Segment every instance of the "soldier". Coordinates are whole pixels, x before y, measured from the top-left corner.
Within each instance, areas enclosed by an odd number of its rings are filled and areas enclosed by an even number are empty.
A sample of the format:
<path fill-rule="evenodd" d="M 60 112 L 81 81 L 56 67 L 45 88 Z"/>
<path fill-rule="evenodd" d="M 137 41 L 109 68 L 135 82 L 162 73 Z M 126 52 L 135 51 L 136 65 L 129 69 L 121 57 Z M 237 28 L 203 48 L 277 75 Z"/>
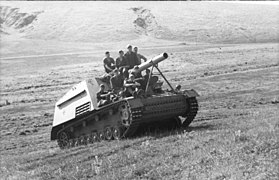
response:
<path fill-rule="evenodd" d="M 156 84 L 157 80 L 158 82 L 158 76 L 152 76 L 151 74 L 150 81 L 149 78 L 151 71 L 148 69 L 146 69 L 146 73 L 143 77 L 144 81 L 143 79 L 144 83 L 143 84 L 143 88 L 145 91 L 147 84 L 149 79 L 149 84 L 148 83 L 149 89 L 151 86 L 151 89 L 153 85 Z"/>
<path fill-rule="evenodd" d="M 106 105 L 110 103 L 110 97 L 111 93 L 106 91 L 105 92 L 105 88 L 104 84 L 102 84 L 100 85 L 100 89 L 97 93 L 97 100 L 98 104 L 97 102 L 98 107 L 100 107 Z"/>
<path fill-rule="evenodd" d="M 141 71 L 136 72 L 138 73 L 132 72 L 130 72 L 134 74 L 136 80 L 138 78 L 142 78 L 142 76 Z M 134 70 L 138 70 L 139 68 L 137 64 L 135 67 L 134 65 Z"/>
<path fill-rule="evenodd" d="M 119 56 L 116 60 L 116 66 L 119 70 L 121 74 L 123 74 L 127 79 L 128 77 L 128 70 L 129 66 L 126 58 L 124 55 L 124 53 L 121 49 L 119 52 Z"/>
<path fill-rule="evenodd" d="M 110 82 L 111 87 L 115 93 L 119 92 L 123 87 L 123 82 L 124 80 L 123 75 L 122 77 L 119 73 L 119 71 L 120 70 L 116 69 L 112 72 L 114 72 L 114 75 L 111 77 Z"/>
<path fill-rule="evenodd" d="M 175 91 L 177 92 L 181 92 L 181 85 L 176 85 Z"/>
<path fill-rule="evenodd" d="M 110 73 L 114 70 L 112 69 L 115 69 L 115 63 L 114 59 L 110 57 L 110 52 L 106 51 L 108 52 L 105 52 L 105 56 L 106 56 L 103 60 L 103 62 L 106 73 Z"/>
<path fill-rule="evenodd" d="M 128 68 L 127 61 L 127 60 L 125 56 L 124 57 L 124 53 L 121 49 L 119 52 L 119 57 L 116 58 L 116 63 L 115 64 L 118 69 L 120 69 L 122 67 L 126 67 L 127 66 Z"/>
<path fill-rule="evenodd" d="M 128 51 L 126 52 L 124 56 L 125 56 L 127 60 L 127 65 L 130 67 L 127 69 L 132 69 L 137 63 L 138 59 L 136 55 L 132 50 L 132 46 L 131 45 L 127 45 L 127 47 Z"/>
<path fill-rule="evenodd" d="M 134 95 L 137 93 L 138 89 L 140 86 L 140 84 L 134 80 L 136 79 L 135 78 L 133 74 L 130 74 L 128 79 L 125 79 L 124 82 L 125 92 L 127 97 Z"/>
<path fill-rule="evenodd" d="M 132 72 L 130 72 L 134 75 L 135 79 L 135 83 L 136 82 L 140 83 L 141 87 L 140 85 L 140 89 L 143 87 L 144 83 L 144 79 L 141 73 L 141 71 L 136 72 L 138 73 Z M 140 68 L 136 65 L 134 68 L 134 70 L 136 70 Z"/>
<path fill-rule="evenodd" d="M 134 47 L 134 53 L 136 54 L 137 58 L 137 64 L 135 65 L 140 65 L 141 64 L 141 60 L 143 59 L 145 63 L 147 60 L 148 59 L 144 56 L 138 53 L 138 47 Z"/>

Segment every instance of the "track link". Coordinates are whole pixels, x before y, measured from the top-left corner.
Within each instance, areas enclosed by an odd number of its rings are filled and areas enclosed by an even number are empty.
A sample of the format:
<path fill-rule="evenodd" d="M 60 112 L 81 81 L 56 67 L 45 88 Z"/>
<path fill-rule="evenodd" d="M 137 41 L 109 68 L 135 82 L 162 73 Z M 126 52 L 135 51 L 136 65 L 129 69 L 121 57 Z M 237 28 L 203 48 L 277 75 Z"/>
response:
<path fill-rule="evenodd" d="M 103 107 L 99 110 L 91 113 L 62 128 L 58 133 L 58 146 L 62 149 L 93 143 L 97 141 L 117 139 L 125 138 L 126 137 L 130 137 L 134 135 L 138 128 L 142 123 L 143 107 L 131 108 L 127 100 L 122 100 L 108 105 Z M 128 113 L 129 117 L 124 124 L 121 118 L 115 120 L 116 122 L 112 125 L 108 126 L 104 126 L 100 129 L 87 133 L 74 136 L 71 130 L 75 127 L 82 126 L 84 122 L 88 121 L 92 121 L 96 120 L 96 117 L 101 117 L 105 114 L 111 113 L 109 112 L 112 111 L 116 114 L 121 106 L 124 106 L 124 108 Z M 189 109 L 187 113 L 182 117 L 186 118 L 182 122 L 182 124 L 178 123 L 177 122 L 177 126 L 188 127 L 189 125 L 194 119 L 197 114 L 198 110 L 198 103 L 195 97 L 191 97 L 186 99 Z M 105 121 L 108 119 L 98 119 L 101 121 Z M 169 126 L 172 121 L 171 121 L 166 125 Z M 175 122 L 172 123 L 175 125 Z"/>

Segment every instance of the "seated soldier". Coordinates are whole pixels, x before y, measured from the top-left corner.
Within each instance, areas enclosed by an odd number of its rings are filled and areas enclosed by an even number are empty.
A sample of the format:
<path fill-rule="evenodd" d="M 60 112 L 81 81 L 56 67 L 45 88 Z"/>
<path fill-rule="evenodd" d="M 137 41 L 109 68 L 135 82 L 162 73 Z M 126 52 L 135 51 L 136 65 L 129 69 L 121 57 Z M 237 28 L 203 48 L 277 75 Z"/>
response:
<path fill-rule="evenodd" d="M 110 103 L 110 97 L 111 93 L 106 91 L 105 92 L 105 88 L 104 84 L 101 84 L 100 87 L 100 89 L 97 93 L 97 99 L 98 107 L 100 107 L 106 105 Z"/>
<path fill-rule="evenodd" d="M 126 97 L 128 97 L 136 94 L 138 90 L 139 86 L 140 88 L 140 83 L 136 82 L 135 79 L 134 75 L 132 74 L 130 74 L 129 77 L 129 79 L 125 79 L 124 81 L 125 93 Z"/>
<path fill-rule="evenodd" d="M 143 78 L 140 70 L 139 72 L 135 73 L 133 73 L 136 79 L 141 78 Z M 134 66 L 134 70 L 138 70 L 140 68 L 137 66 L 138 65 Z"/>
<path fill-rule="evenodd" d="M 122 75 L 119 74 L 119 70 L 117 69 L 116 69 L 112 72 L 114 72 L 114 75 L 111 77 L 110 82 L 111 87 L 115 93 L 118 93 L 123 87 L 123 83 L 124 79 Z"/>
<path fill-rule="evenodd" d="M 143 77 L 144 81 L 143 79 L 144 83 L 143 84 L 143 89 L 146 90 L 147 83 L 148 85 L 148 87 L 152 89 L 152 88 L 157 81 L 158 81 L 158 77 L 157 76 L 153 76 L 151 75 L 150 81 L 149 78 L 151 71 L 148 69 L 146 69 L 146 73 Z M 149 80 L 149 85 L 148 82 Z"/>
<path fill-rule="evenodd" d="M 109 73 L 113 71 L 114 68 L 115 70 L 115 63 L 114 59 L 110 57 L 110 53 L 107 51 L 105 54 L 106 57 L 103 59 L 103 62 L 106 73 Z"/>
<path fill-rule="evenodd" d="M 140 89 L 143 88 L 144 84 L 144 79 L 141 73 L 141 71 L 136 72 L 138 73 L 134 72 L 131 72 L 131 74 L 133 74 L 135 78 L 135 82 L 141 83 L 139 84 L 142 86 L 139 87 Z M 134 68 L 134 70 L 136 70 L 140 68 L 136 65 Z"/>

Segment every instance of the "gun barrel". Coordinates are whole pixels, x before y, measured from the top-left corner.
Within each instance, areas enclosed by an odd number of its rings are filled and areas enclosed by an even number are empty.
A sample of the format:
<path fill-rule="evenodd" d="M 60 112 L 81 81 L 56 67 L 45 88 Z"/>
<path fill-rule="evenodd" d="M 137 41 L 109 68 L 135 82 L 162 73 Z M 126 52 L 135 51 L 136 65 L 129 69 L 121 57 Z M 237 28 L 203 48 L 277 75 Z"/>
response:
<path fill-rule="evenodd" d="M 133 68 L 135 69 L 132 69 L 133 74 L 134 73 L 137 73 L 143 71 L 148 68 L 155 64 L 157 64 L 162 61 L 168 58 L 168 54 L 167 53 L 163 53 L 159 55 L 154 57 L 151 59 L 139 65 L 137 69 Z"/>

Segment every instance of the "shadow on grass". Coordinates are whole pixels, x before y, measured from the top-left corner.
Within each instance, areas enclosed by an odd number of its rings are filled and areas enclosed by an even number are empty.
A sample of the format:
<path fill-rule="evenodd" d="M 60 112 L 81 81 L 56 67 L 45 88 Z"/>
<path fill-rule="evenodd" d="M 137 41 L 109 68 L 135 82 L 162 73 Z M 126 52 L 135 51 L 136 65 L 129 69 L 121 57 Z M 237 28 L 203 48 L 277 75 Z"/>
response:
<path fill-rule="evenodd" d="M 174 135 L 180 135 L 193 132 L 204 131 L 211 131 L 216 129 L 215 125 L 204 123 L 196 126 L 190 126 L 185 128 L 179 127 L 163 127 L 163 128 L 159 126 L 158 127 L 154 126 L 146 127 L 140 127 L 133 137 L 130 138 L 134 139 L 132 138 L 146 137 L 148 136 L 153 138 L 158 139 Z"/>

